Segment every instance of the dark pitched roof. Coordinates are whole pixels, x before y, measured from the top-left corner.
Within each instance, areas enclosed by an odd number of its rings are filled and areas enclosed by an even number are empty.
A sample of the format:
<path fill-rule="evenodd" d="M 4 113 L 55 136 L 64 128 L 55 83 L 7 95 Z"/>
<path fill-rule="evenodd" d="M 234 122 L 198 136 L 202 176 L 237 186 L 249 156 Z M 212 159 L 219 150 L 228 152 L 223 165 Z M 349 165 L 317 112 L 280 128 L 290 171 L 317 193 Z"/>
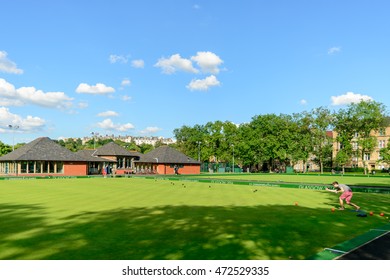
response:
<path fill-rule="evenodd" d="M 97 149 L 95 153 L 94 152 L 94 156 L 122 156 L 135 157 L 139 157 L 141 154 L 137 152 L 133 152 L 129 151 L 117 144 L 113 142 L 111 142 Z"/>
<path fill-rule="evenodd" d="M 165 163 L 180 164 L 200 164 L 200 162 L 191 158 L 175 149 L 168 146 L 161 146 L 144 155 L 140 158 L 139 162 Z"/>
<path fill-rule="evenodd" d="M 0 161 L 21 161 L 26 160 L 39 161 L 85 161 L 85 159 L 58 144 L 49 138 L 47 137 L 41 137 L 19 148 L 12 152 L 0 157 Z"/>
<path fill-rule="evenodd" d="M 94 154 L 96 150 L 80 150 L 75 153 L 85 159 L 85 161 L 92 162 L 115 162 L 115 160 L 112 160 L 99 157 L 95 156 Z"/>

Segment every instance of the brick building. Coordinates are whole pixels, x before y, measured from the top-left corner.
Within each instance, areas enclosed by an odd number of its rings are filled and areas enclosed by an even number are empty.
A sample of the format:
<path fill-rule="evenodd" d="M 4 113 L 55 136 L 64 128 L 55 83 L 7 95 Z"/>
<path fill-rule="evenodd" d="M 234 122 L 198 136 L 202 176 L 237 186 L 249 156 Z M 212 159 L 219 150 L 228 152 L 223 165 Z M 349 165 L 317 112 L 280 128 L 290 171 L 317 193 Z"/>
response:
<path fill-rule="evenodd" d="M 137 173 L 169 174 L 175 174 L 175 165 L 178 169 L 178 174 L 200 174 L 200 167 L 201 163 L 172 148 L 168 146 L 161 146 L 146 154 L 141 156 L 139 160 L 135 162 L 136 170 Z"/>
<path fill-rule="evenodd" d="M 142 154 L 137 152 L 128 151 L 114 142 L 111 142 L 95 150 L 82 150 L 75 153 L 63 147 L 47 137 L 41 137 L 1 157 L 0 158 L 0 176 L 81 176 L 102 174 L 103 169 L 108 167 L 108 170 L 118 175 L 129 173 L 152 174 L 174 174 L 174 167 L 177 166 L 180 174 L 200 174 L 200 162 L 194 160 L 174 149 L 167 146 L 162 146 L 146 154 Z"/>

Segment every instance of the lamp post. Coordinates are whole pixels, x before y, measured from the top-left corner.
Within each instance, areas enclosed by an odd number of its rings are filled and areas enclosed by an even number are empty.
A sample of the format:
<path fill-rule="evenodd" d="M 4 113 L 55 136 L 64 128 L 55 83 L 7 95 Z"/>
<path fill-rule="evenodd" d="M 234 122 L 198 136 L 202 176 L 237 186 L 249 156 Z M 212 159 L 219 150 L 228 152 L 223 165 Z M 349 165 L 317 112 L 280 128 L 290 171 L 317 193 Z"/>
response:
<path fill-rule="evenodd" d="M 232 172 L 234 173 L 234 144 L 232 144 L 233 152 L 233 156 L 232 160 L 233 160 Z"/>
<path fill-rule="evenodd" d="M 94 151 L 95 149 L 95 145 L 96 147 L 95 142 L 95 136 L 96 136 L 99 134 L 95 132 L 91 132 L 91 133 L 93 137 Z"/>
<path fill-rule="evenodd" d="M 200 147 L 201 141 L 199 141 L 197 142 L 198 146 L 198 160 L 200 163 Z"/>
<path fill-rule="evenodd" d="M 13 142 L 12 147 L 12 151 L 14 151 L 14 134 L 15 130 L 19 128 L 19 126 L 15 125 L 8 125 L 8 127 L 12 130 Z"/>

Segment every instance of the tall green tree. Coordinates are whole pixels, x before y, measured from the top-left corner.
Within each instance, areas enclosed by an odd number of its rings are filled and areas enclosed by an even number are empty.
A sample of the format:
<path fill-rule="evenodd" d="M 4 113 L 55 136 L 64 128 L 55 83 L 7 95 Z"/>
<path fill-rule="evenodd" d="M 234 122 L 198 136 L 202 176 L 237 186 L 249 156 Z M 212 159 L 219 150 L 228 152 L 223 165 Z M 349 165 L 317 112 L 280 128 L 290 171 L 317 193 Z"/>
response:
<path fill-rule="evenodd" d="M 340 109 L 338 113 L 335 114 L 336 118 L 335 123 L 335 130 L 339 133 L 338 140 L 344 148 L 349 147 L 349 154 L 344 151 L 345 156 L 354 157 L 361 160 L 363 163 L 365 173 L 367 173 L 367 162 L 371 154 L 376 149 L 376 140 L 373 136 L 372 133 L 379 130 L 383 125 L 385 117 L 385 106 L 382 104 L 371 100 L 367 101 L 362 100 L 358 103 L 352 103 L 345 109 Z M 354 143 L 352 147 L 348 146 Z"/>
<path fill-rule="evenodd" d="M 177 129 L 174 129 L 174 133 L 176 140 L 176 148 L 185 154 L 195 159 L 199 159 L 202 161 L 207 161 L 209 155 L 205 147 L 206 143 L 207 134 L 205 126 L 196 124 L 194 127 L 187 126 L 183 126 Z"/>
<path fill-rule="evenodd" d="M 323 173 L 324 163 L 327 161 L 331 161 L 333 145 L 333 140 L 332 136 L 328 134 L 328 131 L 332 129 L 332 124 L 334 119 L 333 114 L 329 111 L 331 110 L 321 107 L 314 109 L 310 112 L 311 123 L 310 128 L 312 143 L 312 150 L 311 152 L 315 157 L 314 161 L 318 163 L 320 167 L 321 174 Z"/>

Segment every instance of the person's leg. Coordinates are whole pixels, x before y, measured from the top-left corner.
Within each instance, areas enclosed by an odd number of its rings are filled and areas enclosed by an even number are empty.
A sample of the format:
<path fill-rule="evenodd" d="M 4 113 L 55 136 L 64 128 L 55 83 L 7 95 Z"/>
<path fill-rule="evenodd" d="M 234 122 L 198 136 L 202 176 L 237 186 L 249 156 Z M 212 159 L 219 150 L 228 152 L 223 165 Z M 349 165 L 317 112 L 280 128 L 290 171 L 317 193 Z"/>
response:
<path fill-rule="evenodd" d="M 351 201 L 353 194 L 352 192 L 349 192 L 347 197 L 346 198 L 346 202 L 348 205 L 352 205 L 354 207 L 358 210 L 361 208 L 357 205 L 351 202 Z"/>
<path fill-rule="evenodd" d="M 340 195 L 339 201 L 340 205 L 340 210 L 344 210 L 344 204 L 343 199 Z"/>

